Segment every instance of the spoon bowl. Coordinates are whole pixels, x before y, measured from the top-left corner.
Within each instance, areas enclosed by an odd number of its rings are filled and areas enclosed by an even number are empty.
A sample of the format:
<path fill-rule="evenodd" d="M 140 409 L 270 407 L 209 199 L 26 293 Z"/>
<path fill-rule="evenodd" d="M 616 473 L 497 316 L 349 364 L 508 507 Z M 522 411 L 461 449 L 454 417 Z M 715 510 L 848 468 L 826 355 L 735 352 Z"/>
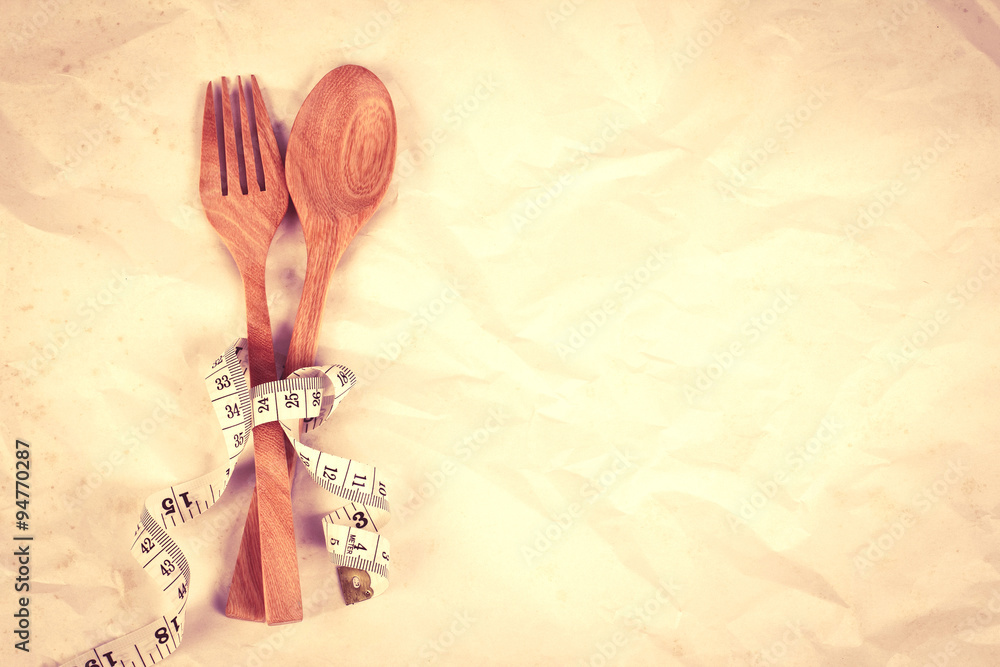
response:
<path fill-rule="evenodd" d="M 286 162 L 286 179 L 289 191 L 299 213 L 307 240 L 328 235 L 332 221 L 337 236 L 344 242 L 336 244 L 335 250 L 342 252 L 359 229 L 375 211 L 387 191 L 393 172 L 396 150 L 396 119 L 391 99 L 385 86 L 371 71 L 356 65 L 346 65 L 330 71 L 308 95 L 294 121 L 288 144 Z"/>

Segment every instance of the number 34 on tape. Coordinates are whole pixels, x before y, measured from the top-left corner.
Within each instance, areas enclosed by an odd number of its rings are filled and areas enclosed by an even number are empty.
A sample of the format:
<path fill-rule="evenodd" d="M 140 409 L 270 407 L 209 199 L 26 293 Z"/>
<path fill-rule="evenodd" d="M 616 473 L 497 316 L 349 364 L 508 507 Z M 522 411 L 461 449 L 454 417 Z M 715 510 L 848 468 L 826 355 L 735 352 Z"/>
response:
<path fill-rule="evenodd" d="M 213 363 L 205 382 L 226 443 L 228 463 L 198 478 L 155 492 L 145 500 L 130 549 L 133 556 L 163 592 L 165 613 L 143 627 L 94 648 L 64 663 L 62 667 L 146 667 L 167 657 L 179 647 L 183 634 L 191 573 L 186 557 L 169 533 L 176 527 L 197 519 L 222 497 L 241 454 L 250 442 L 254 425 L 278 420 L 313 480 L 344 503 L 322 519 L 327 549 L 338 573 L 346 603 L 350 604 L 377 596 L 388 587 L 389 541 L 379 532 L 390 518 L 386 483 L 373 466 L 316 450 L 300 442 L 301 436 L 323 424 L 357 380 L 352 372 L 344 366 L 315 367 L 297 370 L 289 378 L 249 388 L 246 340 L 240 338 Z"/>

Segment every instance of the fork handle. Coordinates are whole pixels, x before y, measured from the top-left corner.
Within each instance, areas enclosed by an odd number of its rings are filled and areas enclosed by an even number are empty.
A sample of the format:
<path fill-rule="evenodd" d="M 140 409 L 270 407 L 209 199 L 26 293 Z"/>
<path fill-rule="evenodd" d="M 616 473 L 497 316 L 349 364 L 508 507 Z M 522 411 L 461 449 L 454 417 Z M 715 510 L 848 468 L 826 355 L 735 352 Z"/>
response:
<path fill-rule="evenodd" d="M 307 252 L 307 265 L 301 298 L 296 315 L 283 376 L 287 377 L 296 370 L 313 364 L 317 347 L 319 330 L 331 276 L 342 253 Z M 258 500 L 256 487 L 251 499 L 226 605 L 226 615 L 232 618 L 254 621 L 265 621 L 265 605 L 262 582 L 259 531 L 257 507 Z M 286 460 L 290 487 L 294 479 L 298 456 L 289 442 L 285 438 Z"/>
<path fill-rule="evenodd" d="M 258 490 L 255 485 L 252 495 L 226 605 L 226 616 L 236 619 L 261 622 L 265 622 L 265 604 L 263 590 L 258 513 Z M 295 475 L 297 460 L 297 455 L 286 437 L 285 441 L 286 457 L 290 487 Z"/>
<path fill-rule="evenodd" d="M 260 567 L 265 619 L 269 625 L 302 621 L 302 604 L 290 494 L 289 479 L 285 457 L 284 433 L 276 421 L 255 426 L 253 434 L 259 540 Z M 248 326 L 248 351 L 251 385 L 255 386 L 276 379 L 272 334 L 267 306 L 263 265 L 243 272 Z"/>

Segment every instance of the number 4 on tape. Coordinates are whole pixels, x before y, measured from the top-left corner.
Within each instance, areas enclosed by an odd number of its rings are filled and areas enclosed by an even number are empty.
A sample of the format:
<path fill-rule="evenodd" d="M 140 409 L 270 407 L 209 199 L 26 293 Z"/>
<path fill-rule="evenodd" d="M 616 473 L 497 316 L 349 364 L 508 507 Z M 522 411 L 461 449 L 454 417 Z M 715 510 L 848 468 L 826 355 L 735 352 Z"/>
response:
<path fill-rule="evenodd" d="M 386 483 L 374 467 L 316 450 L 301 443 L 300 436 L 322 424 L 356 382 L 353 372 L 342 366 L 307 368 L 294 372 L 290 378 L 249 389 L 245 339 L 239 339 L 215 360 L 205 382 L 226 443 L 228 460 L 223 466 L 200 477 L 154 493 L 145 500 L 130 551 L 135 559 L 162 591 L 166 612 L 145 626 L 64 662 L 62 667 L 147 667 L 171 655 L 180 645 L 184 631 L 187 599 L 191 575 L 186 557 L 169 533 L 178 526 L 197 519 L 223 496 L 239 458 L 250 441 L 253 425 L 278 420 L 313 479 L 329 492 L 343 499 L 345 504 L 323 518 L 324 533 L 331 560 L 336 565 L 347 604 L 377 596 L 388 587 L 389 541 L 378 531 L 390 520 Z"/>

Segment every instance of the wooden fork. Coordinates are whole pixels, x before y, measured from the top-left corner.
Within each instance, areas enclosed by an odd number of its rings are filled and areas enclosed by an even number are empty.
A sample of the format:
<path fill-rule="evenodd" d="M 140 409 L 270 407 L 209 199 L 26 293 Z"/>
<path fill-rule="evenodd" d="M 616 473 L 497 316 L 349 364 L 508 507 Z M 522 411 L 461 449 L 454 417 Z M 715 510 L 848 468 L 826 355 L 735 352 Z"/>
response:
<path fill-rule="evenodd" d="M 240 179 L 240 152 L 236 139 L 227 79 L 222 77 L 222 148 L 220 153 L 212 83 L 208 84 L 204 109 L 200 185 L 201 198 L 207 217 L 227 246 L 239 269 L 243 283 L 247 310 L 248 350 L 251 386 L 277 380 L 265 286 L 265 263 L 271 241 L 287 209 L 289 199 L 282 160 L 256 79 L 252 77 L 252 99 L 257 127 L 251 129 L 242 81 L 238 78 L 243 157 L 246 193 Z M 302 605 L 283 431 L 276 421 L 255 426 L 253 433 L 260 533 L 260 562 L 266 623 L 271 624 L 302 621 Z M 259 162 L 255 157 L 252 138 L 255 134 L 259 148 Z M 255 164 L 262 172 L 263 180 L 259 180 Z"/>

